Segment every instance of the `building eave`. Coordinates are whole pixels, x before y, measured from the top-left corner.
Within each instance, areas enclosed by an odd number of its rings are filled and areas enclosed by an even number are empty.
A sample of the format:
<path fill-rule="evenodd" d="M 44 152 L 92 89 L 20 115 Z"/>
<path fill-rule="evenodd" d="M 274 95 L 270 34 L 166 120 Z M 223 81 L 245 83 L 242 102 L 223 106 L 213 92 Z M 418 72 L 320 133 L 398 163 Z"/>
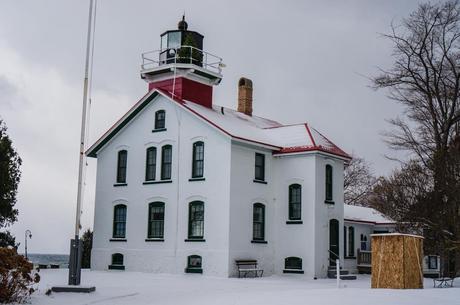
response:
<path fill-rule="evenodd" d="M 367 221 L 363 220 L 350 219 L 344 218 L 344 222 L 349 222 L 353 223 L 366 224 L 377 226 L 392 226 L 397 224 L 393 222 L 382 223 L 380 222 Z"/>
<path fill-rule="evenodd" d="M 97 158 L 97 153 L 123 128 L 139 113 L 156 97 L 159 95 L 161 95 L 170 100 L 183 109 L 190 112 L 209 125 L 215 128 L 222 133 L 230 137 L 234 137 L 222 128 L 193 110 L 193 109 L 187 107 L 183 100 L 171 97 L 171 93 L 170 95 L 169 92 L 164 92 L 161 89 L 155 88 L 142 97 L 128 112 L 124 115 L 88 149 L 87 149 L 85 154 L 89 157 Z"/>
<path fill-rule="evenodd" d="M 273 154 L 275 156 L 295 155 L 308 154 L 318 153 L 323 155 L 340 159 L 347 163 L 348 162 L 352 159 L 349 155 L 345 154 L 345 155 L 338 153 L 332 152 L 321 147 L 317 146 L 305 146 L 303 147 L 294 147 L 282 148 L 282 149 L 278 151 L 274 151 Z"/>
<path fill-rule="evenodd" d="M 120 130 L 124 127 L 143 109 L 148 105 L 151 100 L 158 96 L 159 92 L 156 90 L 152 90 L 145 95 L 126 113 L 94 143 L 91 147 L 86 150 L 85 154 L 89 157 L 97 158 L 97 152 L 103 148 Z"/>

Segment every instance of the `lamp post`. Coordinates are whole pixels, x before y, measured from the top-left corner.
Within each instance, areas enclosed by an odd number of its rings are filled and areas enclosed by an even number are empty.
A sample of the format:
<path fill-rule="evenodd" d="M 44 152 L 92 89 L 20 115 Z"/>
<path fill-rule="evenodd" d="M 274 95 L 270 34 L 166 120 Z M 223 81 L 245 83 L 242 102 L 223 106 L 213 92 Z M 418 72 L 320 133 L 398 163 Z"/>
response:
<path fill-rule="evenodd" d="M 25 232 L 25 258 L 28 259 L 27 248 L 27 241 L 28 237 L 30 239 L 32 238 L 32 234 L 30 230 L 27 229 Z"/>

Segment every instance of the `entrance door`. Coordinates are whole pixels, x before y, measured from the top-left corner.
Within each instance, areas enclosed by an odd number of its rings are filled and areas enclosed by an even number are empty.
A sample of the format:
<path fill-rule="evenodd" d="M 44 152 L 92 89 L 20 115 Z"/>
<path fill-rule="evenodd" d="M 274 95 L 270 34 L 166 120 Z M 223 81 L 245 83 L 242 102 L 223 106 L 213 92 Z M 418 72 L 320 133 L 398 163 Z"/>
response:
<path fill-rule="evenodd" d="M 339 257 L 339 221 L 335 219 L 331 219 L 329 223 L 329 250 L 330 266 L 336 266 L 336 261 Z"/>

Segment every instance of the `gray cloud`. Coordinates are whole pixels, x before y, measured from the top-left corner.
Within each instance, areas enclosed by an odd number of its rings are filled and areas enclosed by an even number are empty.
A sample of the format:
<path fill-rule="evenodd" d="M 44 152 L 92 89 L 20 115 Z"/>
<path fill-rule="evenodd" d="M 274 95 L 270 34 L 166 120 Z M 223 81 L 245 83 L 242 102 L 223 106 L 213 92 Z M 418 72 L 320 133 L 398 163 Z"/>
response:
<path fill-rule="evenodd" d="M 391 63 L 391 45 L 377 33 L 387 32 L 391 21 L 406 16 L 415 9 L 420 1 L 204 1 L 147 1 L 98 0 L 98 8 L 94 64 L 93 103 L 91 111 L 90 142 L 94 141 L 140 97 L 146 92 L 147 86 L 139 77 L 140 53 L 159 48 L 159 34 L 174 27 L 185 9 L 190 28 L 205 34 L 205 49 L 222 57 L 227 65 L 222 83 L 214 90 L 215 104 L 236 108 L 236 80 L 243 75 L 254 80 L 254 113 L 286 123 L 309 122 L 345 150 L 362 156 L 371 162 L 378 174 L 387 174 L 397 165 L 382 156 L 389 152 L 380 135 L 381 131 L 390 128 L 384 119 L 395 117 L 403 109 L 387 99 L 384 92 L 376 92 L 369 88 L 369 81 L 361 75 L 370 76 L 377 72 L 376 66 L 388 67 Z M 68 252 L 68 240 L 72 235 L 75 204 L 79 133 L 88 1 L 43 0 L 39 1 L 1 1 L 0 10 L 0 99 L 10 104 L 0 102 L 0 113 L 9 126 L 9 131 L 24 161 L 19 200 L 20 218 L 13 230 L 20 239 L 26 227 L 35 232 L 30 245 L 32 252 Z M 84 227 L 92 226 L 95 176 L 95 160 L 89 160 L 83 220 Z"/>

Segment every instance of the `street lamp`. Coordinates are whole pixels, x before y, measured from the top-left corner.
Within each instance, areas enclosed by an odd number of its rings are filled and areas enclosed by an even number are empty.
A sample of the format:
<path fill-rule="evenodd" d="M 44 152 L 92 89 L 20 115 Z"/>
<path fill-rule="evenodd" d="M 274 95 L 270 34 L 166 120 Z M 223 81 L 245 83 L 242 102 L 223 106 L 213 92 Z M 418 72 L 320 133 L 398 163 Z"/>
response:
<path fill-rule="evenodd" d="M 32 237 L 31 231 L 27 229 L 25 232 L 25 258 L 28 259 L 27 250 L 27 241 L 28 237 L 30 240 Z"/>

